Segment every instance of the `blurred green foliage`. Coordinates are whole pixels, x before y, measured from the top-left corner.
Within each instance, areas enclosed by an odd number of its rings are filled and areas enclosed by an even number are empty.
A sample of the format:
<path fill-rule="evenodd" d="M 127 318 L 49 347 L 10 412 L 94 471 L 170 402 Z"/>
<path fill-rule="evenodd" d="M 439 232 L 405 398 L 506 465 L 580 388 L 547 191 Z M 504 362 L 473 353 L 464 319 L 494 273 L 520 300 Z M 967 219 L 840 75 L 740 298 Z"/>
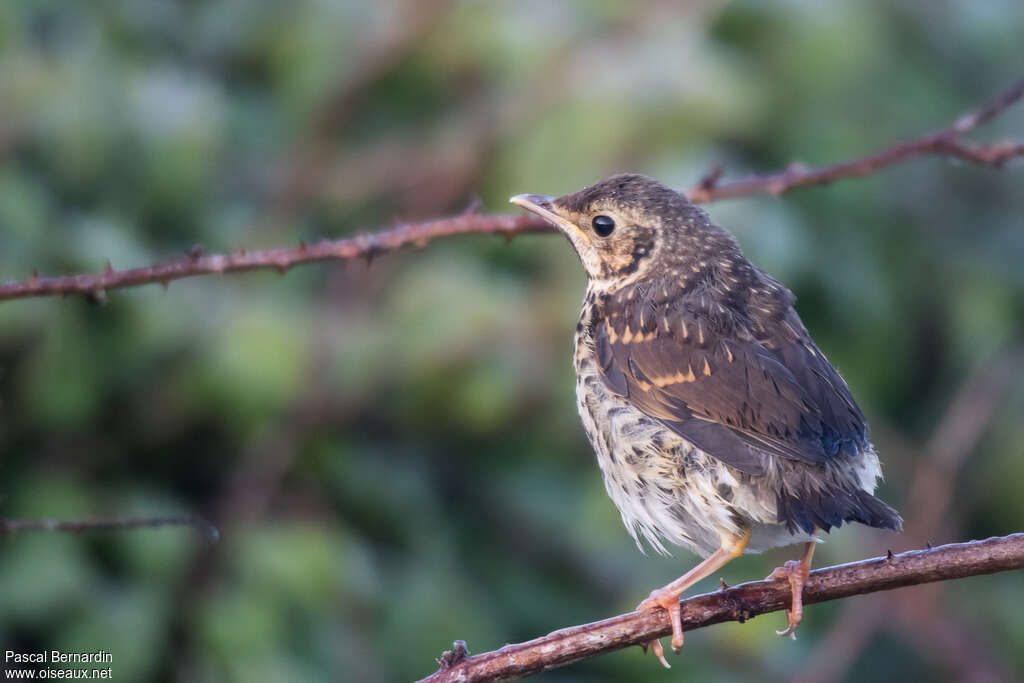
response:
<path fill-rule="evenodd" d="M 0 539 L 0 642 L 5 650 L 106 649 L 117 681 L 408 680 L 428 673 L 456 637 L 478 652 L 622 611 L 689 567 L 694 559 L 641 557 L 606 496 L 575 413 L 569 351 L 584 276 L 563 240 L 541 236 L 515 239 L 459 238 L 365 263 L 306 267 L 287 274 L 204 278 L 113 293 L 104 307 L 74 297 L 0 304 L 0 515 L 67 519 L 200 513 L 221 527 L 215 546 L 180 528 L 84 535 L 24 534 Z M 511 193 L 566 193 L 615 171 L 638 170 L 685 188 L 720 161 L 731 175 L 846 159 L 946 123 L 1019 77 L 1024 10 L 1017 1 L 679 3 L 403 3 L 116 0 L 99 3 L 35 0 L 0 4 L 0 280 L 136 266 L 180 255 L 199 242 L 211 251 L 284 245 L 460 211 L 477 195 L 487 211 L 504 212 Z M 1024 172 L 1018 164 L 1001 172 L 924 159 L 829 188 L 712 204 L 712 216 L 737 234 L 751 258 L 795 289 L 807 327 L 847 378 L 867 414 L 888 469 L 882 496 L 900 507 L 947 406 L 973 369 L 1019 341 L 1024 327 Z M 544 681 L 790 680 L 804 670 L 845 604 L 810 607 L 799 642 L 776 641 L 780 615 L 693 632 L 670 674 L 635 648 L 544 675 Z M 1015 381 L 960 475 L 939 542 L 1022 531 L 1024 462 L 1023 394 Z M 947 586 L 941 596 L 942 618 L 961 623 L 988 646 L 976 656 L 1001 671 L 1024 671 L 1024 582 L 1005 574 Z M 914 623 L 899 622 L 874 636 L 847 673 L 850 680 L 954 680 L 964 673 L 914 647 Z M 817 557 L 821 565 L 907 547 L 900 536 L 849 527 L 831 535 Z M 731 583 L 764 575 L 788 553 L 737 560 L 721 573 Z M 985 140 L 1024 131 L 1024 114 L 1017 109 L 977 134 Z"/>

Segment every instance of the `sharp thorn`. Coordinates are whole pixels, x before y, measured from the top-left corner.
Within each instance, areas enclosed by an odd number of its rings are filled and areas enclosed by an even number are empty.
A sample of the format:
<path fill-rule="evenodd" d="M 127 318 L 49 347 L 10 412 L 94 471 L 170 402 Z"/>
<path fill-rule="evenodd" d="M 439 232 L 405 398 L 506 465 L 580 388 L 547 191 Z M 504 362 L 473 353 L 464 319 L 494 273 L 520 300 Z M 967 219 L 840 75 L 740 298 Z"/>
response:
<path fill-rule="evenodd" d="M 699 184 L 702 189 L 710 191 L 716 187 L 724 172 L 724 168 L 722 164 L 719 163 L 714 165 L 710 171 L 706 174 Z"/>
<path fill-rule="evenodd" d="M 380 254 L 383 253 L 384 250 L 372 236 L 368 236 L 365 242 L 366 244 L 363 256 L 367 265 L 368 266 L 372 265 L 373 260 Z"/>

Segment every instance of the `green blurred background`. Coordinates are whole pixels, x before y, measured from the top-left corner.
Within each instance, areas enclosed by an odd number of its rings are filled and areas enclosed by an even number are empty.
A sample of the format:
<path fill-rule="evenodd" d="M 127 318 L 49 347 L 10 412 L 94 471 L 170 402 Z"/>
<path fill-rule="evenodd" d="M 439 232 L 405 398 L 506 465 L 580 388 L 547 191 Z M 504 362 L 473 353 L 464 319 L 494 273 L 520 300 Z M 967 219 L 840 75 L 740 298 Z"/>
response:
<path fill-rule="evenodd" d="M 572 250 L 556 236 L 462 237 L 364 262 L 187 281 L 113 292 L 101 307 L 76 296 L 0 303 L 0 516 L 30 520 L 201 514 L 222 530 L 219 544 L 176 528 L 77 535 L 26 533 L 0 538 L 0 650 L 111 650 L 114 677 L 126 681 L 392 681 L 424 676 L 457 637 L 476 653 L 624 611 L 693 564 L 694 556 L 644 557 L 631 542 L 607 496 L 575 413 L 569 346 L 585 278 Z M 946 124 L 1020 77 L 1024 8 L 1017 0 L 681 3 L 399 2 L 132 0 L 25 0 L 0 3 L 0 280 L 131 267 L 180 256 L 199 242 L 210 252 L 288 245 L 462 211 L 477 196 L 487 212 L 511 212 L 506 197 L 520 192 L 566 193 L 614 172 L 634 169 L 686 188 L 720 162 L 731 176 L 843 160 Z M 940 160 L 921 160 L 826 188 L 712 204 L 711 216 L 737 234 L 749 257 L 794 289 L 805 324 L 847 379 L 868 417 L 888 475 L 880 494 L 905 512 L 907 534 L 844 527 L 815 556 L 818 566 L 934 543 L 1024 531 L 1024 395 L 1018 345 L 1024 331 L 1024 167 L 999 172 Z M 1009 680 L 1024 671 L 1024 580 L 1006 574 L 810 607 L 796 643 L 775 638 L 782 614 L 692 632 L 671 673 L 634 647 L 543 675 L 546 681 Z M 798 550 L 741 558 L 720 573 L 730 583 L 761 577 Z M 1024 106 L 978 131 L 976 141 L 1024 133 Z"/>

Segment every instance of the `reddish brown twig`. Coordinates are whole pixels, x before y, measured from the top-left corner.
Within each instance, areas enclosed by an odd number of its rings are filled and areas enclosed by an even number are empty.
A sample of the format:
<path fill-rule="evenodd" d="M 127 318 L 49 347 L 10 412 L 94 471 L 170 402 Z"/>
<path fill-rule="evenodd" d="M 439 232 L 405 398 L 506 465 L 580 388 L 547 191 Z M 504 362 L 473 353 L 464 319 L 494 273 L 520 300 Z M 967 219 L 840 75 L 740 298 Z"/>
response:
<path fill-rule="evenodd" d="M 153 283 L 166 284 L 173 280 L 207 274 L 272 269 L 282 272 L 295 265 L 328 260 L 350 260 L 361 256 L 370 257 L 379 252 L 396 249 L 409 244 L 422 245 L 437 237 L 466 233 L 499 234 L 509 237 L 526 232 L 548 231 L 546 224 L 534 216 L 519 216 L 471 214 L 411 224 L 354 238 L 320 243 L 315 245 L 206 256 L 199 254 L 162 264 L 120 271 L 110 268 L 99 274 L 44 278 L 34 275 L 28 280 L 0 284 L 0 300 L 70 294 L 84 294 L 101 300 L 107 290 Z M 860 177 L 910 158 L 928 155 L 949 156 L 980 164 L 998 167 L 1011 158 L 1024 156 L 1024 144 L 1005 142 L 971 148 L 958 141 L 959 136 L 990 120 L 1024 96 L 1024 79 L 988 103 L 962 117 L 949 127 L 914 141 L 898 144 L 871 156 L 819 169 L 811 169 L 795 164 L 780 173 L 719 183 L 717 172 L 712 172 L 686 194 L 698 203 L 766 193 L 776 194 L 807 186 L 827 184 L 843 178 Z"/>
<path fill-rule="evenodd" d="M 927 156 L 948 156 L 979 165 L 1000 167 L 1012 158 L 1024 157 L 1024 144 L 1012 141 L 1004 141 L 987 145 L 972 147 L 959 142 L 960 137 L 987 122 L 1024 97 L 1024 79 L 1021 79 L 994 99 L 958 119 L 949 127 L 913 140 L 893 145 L 873 154 L 854 160 L 820 168 L 809 168 L 800 164 L 793 164 L 782 172 L 766 175 L 754 175 L 725 183 L 718 183 L 719 175 L 710 174 L 686 193 L 692 201 L 699 203 L 760 194 L 780 194 L 802 187 L 826 185 L 841 179 L 861 177 L 912 158 Z"/>
<path fill-rule="evenodd" d="M 907 586 L 1024 568 L 1024 532 L 1004 537 L 941 546 L 820 569 L 812 572 L 804 589 L 805 605 Z M 506 646 L 496 651 L 473 656 L 442 657 L 439 671 L 423 679 L 420 683 L 467 683 L 519 678 L 632 645 L 639 645 L 669 634 L 671 630 L 664 610 L 631 613 L 592 623 L 561 630 L 528 642 Z M 783 581 L 757 581 L 687 599 L 682 602 L 683 630 L 691 630 L 727 621 L 743 621 L 758 615 L 784 609 L 789 603 L 789 585 Z"/>
<path fill-rule="evenodd" d="M 167 284 L 174 280 L 201 275 L 258 270 L 275 270 L 281 273 L 296 265 L 331 260 L 350 260 L 360 257 L 371 258 L 380 253 L 409 245 L 423 246 L 436 237 L 467 233 L 512 235 L 535 231 L 541 232 L 551 229 L 542 220 L 530 215 L 521 216 L 466 214 L 456 217 L 403 225 L 377 233 L 359 235 L 352 238 L 294 247 L 235 252 L 230 254 L 205 256 L 198 250 L 183 258 L 161 264 L 125 270 L 108 269 L 102 273 L 48 278 L 34 276 L 25 281 L 0 284 L 0 300 L 56 295 L 79 294 L 102 297 L 104 292 L 114 289 L 156 283 Z"/>

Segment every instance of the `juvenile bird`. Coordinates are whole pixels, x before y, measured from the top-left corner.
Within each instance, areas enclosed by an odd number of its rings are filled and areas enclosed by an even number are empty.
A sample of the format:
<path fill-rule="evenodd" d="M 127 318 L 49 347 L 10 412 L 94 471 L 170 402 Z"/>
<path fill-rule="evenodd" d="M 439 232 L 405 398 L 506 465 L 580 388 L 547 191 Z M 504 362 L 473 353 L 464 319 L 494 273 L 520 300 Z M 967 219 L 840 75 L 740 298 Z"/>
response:
<path fill-rule="evenodd" d="M 677 192 L 647 176 L 628 174 L 613 176 L 573 194 L 560 197 L 524 194 L 509 200 L 547 220 L 571 241 L 589 277 L 576 335 L 574 356 L 578 410 L 610 495 L 631 535 L 664 554 L 666 541 L 689 549 L 706 558 L 686 574 L 652 593 L 637 609 L 666 609 L 671 620 L 673 650 L 684 645 L 679 600 L 684 590 L 741 554 L 801 542 L 805 544 L 801 560 L 787 562 L 768 577 L 789 581 L 793 595 L 783 635 L 792 635 L 802 617 L 802 589 L 809 572 L 816 534 L 849 521 L 899 531 L 903 522 L 895 510 L 872 495 L 881 473 L 879 459 L 866 435 L 866 423 L 845 382 L 814 343 L 794 308 L 794 296 L 787 288 L 746 259 L 733 236 L 710 222 L 708 215 Z M 654 652 L 667 667 L 659 641 L 652 642 Z"/>

